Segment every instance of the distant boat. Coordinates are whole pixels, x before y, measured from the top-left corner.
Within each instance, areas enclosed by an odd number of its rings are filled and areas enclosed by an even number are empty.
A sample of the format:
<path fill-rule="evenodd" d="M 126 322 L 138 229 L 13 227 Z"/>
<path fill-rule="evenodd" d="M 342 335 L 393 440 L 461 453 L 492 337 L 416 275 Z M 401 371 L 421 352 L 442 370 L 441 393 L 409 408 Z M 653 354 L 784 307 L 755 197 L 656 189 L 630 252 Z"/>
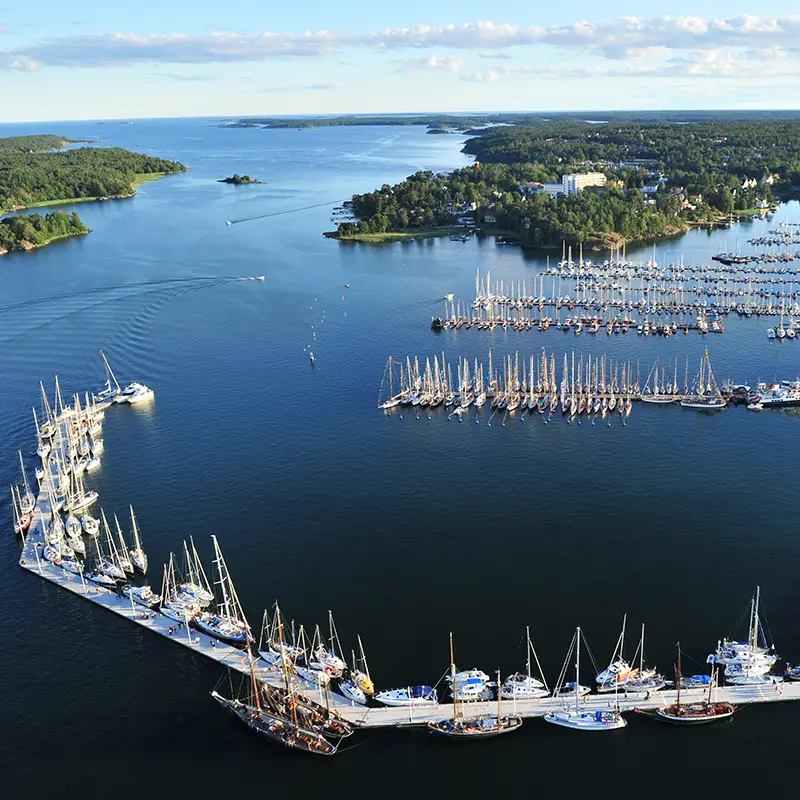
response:
<path fill-rule="evenodd" d="M 309 359 L 311 364 L 313 365 L 315 362 L 315 357 L 313 353 L 313 352 L 310 351 L 309 354 Z"/>

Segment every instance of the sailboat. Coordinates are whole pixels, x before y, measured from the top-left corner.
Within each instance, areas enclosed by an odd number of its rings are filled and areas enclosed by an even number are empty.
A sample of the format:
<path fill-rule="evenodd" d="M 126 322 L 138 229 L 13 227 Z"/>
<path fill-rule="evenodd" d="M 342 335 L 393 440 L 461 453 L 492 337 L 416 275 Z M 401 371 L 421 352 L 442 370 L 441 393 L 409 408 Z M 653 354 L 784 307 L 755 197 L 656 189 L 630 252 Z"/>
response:
<path fill-rule="evenodd" d="M 517 730 L 522 724 L 522 719 L 517 716 L 503 716 L 501 706 L 502 700 L 499 692 L 496 715 L 485 714 L 476 718 L 466 719 L 462 716 L 457 691 L 453 695 L 453 717 L 434 721 L 428 721 L 427 726 L 429 733 L 449 738 L 460 740 L 468 740 L 493 737 Z M 451 685 L 457 685 L 453 648 L 453 638 L 450 632 L 450 674 Z"/>
<path fill-rule="evenodd" d="M 215 557 L 214 562 L 218 578 L 216 582 L 220 592 L 220 598 L 216 605 L 218 611 L 214 612 L 205 611 L 194 617 L 192 623 L 199 630 L 226 643 L 237 645 L 249 644 L 252 637 L 242 610 L 219 545 L 216 536 L 212 535 Z"/>
<path fill-rule="evenodd" d="M 340 677 L 344 672 L 346 668 L 346 663 L 340 654 L 341 648 L 335 627 L 331 610 L 328 611 L 330 640 L 327 646 L 319 633 L 319 627 L 317 626 L 315 637 L 316 646 L 313 647 L 313 657 L 322 667 L 327 674 L 332 677 Z"/>
<path fill-rule="evenodd" d="M 120 524 L 116 514 L 113 514 L 120 546 L 117 553 L 117 560 L 119 564 L 125 571 L 127 573 L 132 575 L 134 571 L 134 568 L 130 558 L 128 548 L 124 538 Z"/>
<path fill-rule="evenodd" d="M 128 552 L 132 566 L 143 574 L 147 572 L 148 562 L 147 556 L 142 547 L 141 540 L 136 520 L 132 506 L 130 506 L 131 519 L 133 535 L 133 540 L 134 546 Z"/>
<path fill-rule="evenodd" d="M 699 702 L 681 703 L 681 690 L 683 683 L 681 671 L 681 657 L 680 642 L 677 646 L 677 660 L 675 668 L 677 693 L 675 704 L 663 706 L 656 710 L 657 718 L 673 723 L 684 725 L 690 725 L 707 723 L 729 718 L 734 714 L 736 709 L 733 704 L 726 702 L 712 702 L 712 694 L 714 682 L 713 676 L 708 688 L 708 697 Z"/>
<path fill-rule="evenodd" d="M 13 517 L 14 533 L 22 535 L 28 531 L 32 522 L 33 516 L 30 512 L 24 513 L 20 511 L 19 492 L 17 487 L 12 486 L 11 490 Z"/>
<path fill-rule="evenodd" d="M 426 685 L 409 685 L 411 686 L 391 690 L 387 690 L 375 695 L 375 700 L 384 705 L 394 707 L 402 707 L 429 706 L 438 704 L 438 696 L 437 691 L 433 687 Z"/>
<path fill-rule="evenodd" d="M 250 646 L 249 638 L 246 638 L 252 693 L 242 699 L 234 698 L 230 699 L 221 695 L 215 690 L 210 694 L 216 701 L 254 732 L 274 743 L 296 750 L 319 755 L 333 755 L 337 748 L 330 742 L 318 733 L 301 727 L 298 721 L 297 706 L 291 702 L 287 715 L 265 710 L 261 703 L 261 689 L 256 678 Z"/>
<path fill-rule="evenodd" d="M 355 652 L 353 650 L 351 654 L 353 664 L 348 677 L 341 678 L 339 685 L 339 689 L 346 698 L 360 705 L 367 705 L 367 695 L 355 680 L 356 666 Z"/>
<path fill-rule="evenodd" d="M 624 685 L 624 691 L 628 693 L 636 692 L 641 693 L 658 691 L 662 689 L 666 686 L 666 682 L 663 676 L 659 675 L 655 669 L 645 668 L 644 663 L 644 651 L 645 627 L 643 623 L 641 626 L 641 638 L 637 651 L 639 655 L 639 666 L 633 669 L 628 679 Z M 636 659 L 636 652 L 633 659 L 634 663 Z"/>
<path fill-rule="evenodd" d="M 202 610 L 195 597 L 186 593 L 178 584 L 175 572 L 174 555 L 170 553 L 169 563 L 164 566 L 164 574 L 161 593 L 162 599 L 160 610 L 163 615 L 171 619 L 188 624 L 188 622 Z"/>
<path fill-rule="evenodd" d="M 373 696 L 375 692 L 374 684 L 370 674 L 362 642 L 360 635 L 357 635 L 360 655 L 359 663 L 361 667 L 356 666 L 351 675 L 357 686 L 368 696 Z"/>
<path fill-rule="evenodd" d="M 688 395 L 680 401 L 681 407 L 705 410 L 719 410 L 727 406 L 727 401 L 722 396 L 713 374 L 707 348 L 706 348 L 696 381 L 695 394 Z"/>
<path fill-rule="evenodd" d="M 626 614 L 623 618 L 622 630 L 618 639 L 608 667 L 597 674 L 596 679 L 598 686 L 598 692 L 604 693 L 613 692 L 625 687 L 626 683 L 633 677 L 633 670 L 631 666 L 623 657 L 623 652 L 626 622 Z"/>
<path fill-rule="evenodd" d="M 98 558 L 97 571 L 117 580 L 125 580 L 126 577 L 124 569 L 119 563 L 117 548 L 110 530 L 104 511 L 100 511 L 102 519 L 108 553 L 104 553 L 98 542 Z"/>
<path fill-rule="evenodd" d="M 22 484 L 16 488 L 17 501 L 17 505 L 20 515 L 32 515 L 36 505 L 36 498 L 30 488 L 27 478 L 21 451 L 18 451 L 22 478 Z"/>
<path fill-rule="evenodd" d="M 106 373 L 106 378 L 104 388 L 92 396 L 94 406 L 101 409 L 110 406 L 122 391 L 105 354 L 102 350 L 100 351 Z"/>
<path fill-rule="evenodd" d="M 503 699 L 516 700 L 530 700 L 550 696 L 541 668 L 530 638 L 529 627 L 526 627 L 527 670 L 525 674 L 517 673 L 508 676 L 499 689 L 499 694 Z M 533 677 L 531 671 L 531 656 L 533 652 L 542 680 Z"/>
<path fill-rule="evenodd" d="M 597 731 L 604 731 L 624 728 L 627 724 L 618 709 L 593 711 L 581 710 L 579 692 L 574 692 L 575 700 L 575 709 L 570 708 L 565 704 L 562 710 L 547 713 L 544 717 L 545 721 L 557 725 L 578 730 Z M 574 650 L 576 655 L 576 675 L 575 686 L 580 687 L 580 645 L 582 636 L 580 627 L 577 628 L 558 680 L 556 694 L 562 684 L 570 657 Z"/>
<path fill-rule="evenodd" d="M 724 640 L 719 645 L 713 657 L 714 662 L 725 665 L 724 675 L 728 683 L 739 685 L 767 685 L 780 682 L 783 678 L 768 674 L 778 659 L 773 647 L 767 645 L 763 638 L 763 632 L 760 621 L 759 609 L 760 601 L 760 587 L 756 587 L 756 592 L 750 603 L 750 616 L 747 642 L 731 642 Z"/>
<path fill-rule="evenodd" d="M 179 591 L 199 607 L 206 608 L 214 599 L 214 594 L 211 590 L 210 585 L 195 547 L 192 536 L 190 536 L 191 551 L 184 539 L 183 546 L 183 556 L 185 571 L 185 579 L 179 586 Z"/>
<path fill-rule="evenodd" d="M 301 647 L 282 640 L 280 634 L 283 630 L 279 606 L 276 600 L 274 617 L 270 621 L 269 612 L 266 608 L 262 620 L 262 627 L 258 649 L 259 656 L 270 666 L 275 666 L 283 659 L 293 662 L 304 654 Z"/>

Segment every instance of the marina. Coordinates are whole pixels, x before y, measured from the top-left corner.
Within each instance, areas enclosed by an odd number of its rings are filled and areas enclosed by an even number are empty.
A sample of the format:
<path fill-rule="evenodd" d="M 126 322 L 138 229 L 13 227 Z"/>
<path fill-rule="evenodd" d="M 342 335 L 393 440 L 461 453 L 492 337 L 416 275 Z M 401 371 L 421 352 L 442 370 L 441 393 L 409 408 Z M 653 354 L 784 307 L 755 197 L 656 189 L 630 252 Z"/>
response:
<path fill-rule="evenodd" d="M 585 415 L 593 424 L 598 417 L 602 420 L 616 411 L 622 419 L 629 417 L 634 402 L 656 405 L 678 404 L 683 407 L 709 410 L 734 405 L 746 405 L 748 410 L 800 406 L 800 377 L 775 384 L 758 383 L 753 389 L 747 384 L 718 383 L 713 373 L 707 348 L 697 370 L 691 373 L 688 357 L 679 372 L 678 357 L 671 363 L 654 362 L 648 369 L 638 362 L 619 362 L 605 355 L 595 357 L 565 352 L 559 380 L 556 370 L 556 356 L 543 348 L 540 354 L 526 358 L 517 352 L 498 360 L 488 353 L 488 370 L 482 361 L 459 360 L 454 370 L 443 354 L 425 358 L 423 366 L 419 357 L 402 360 L 388 359 L 379 391 L 378 408 L 389 413 L 394 409 L 409 407 L 414 411 L 442 408 L 448 419 L 460 419 L 473 408 L 478 415 L 484 406 L 490 414 L 488 422 L 499 412 L 504 420 L 515 411 L 521 421 L 527 415 L 538 415 L 548 423 L 559 411 L 568 422 Z"/>
<path fill-rule="evenodd" d="M 368 703 L 375 690 L 359 636 L 361 671 L 353 651 L 352 669 L 345 662 L 332 614 L 328 613 L 329 639 L 316 628 L 309 648 L 302 628 L 286 630 L 277 604 L 272 619 L 266 611 L 258 645 L 240 604 L 217 539 L 213 535 L 215 577 L 212 584 L 207 577 L 193 542 L 183 544 L 183 577 L 178 579 L 173 555 L 165 569 L 161 595 L 155 595 L 147 584 L 137 586 L 128 582 L 135 572 L 147 573 L 147 560 L 132 507 L 133 548 L 128 550 L 118 518 L 114 515 L 118 546 L 103 510 L 101 515 L 106 545 L 99 530 L 81 524 L 65 538 L 61 509 L 68 511 L 67 528 L 74 512 L 97 503 L 97 493 L 72 484 L 81 455 L 81 435 L 90 432 L 98 439 L 106 409 L 133 393 L 121 389 L 103 353 L 107 376 L 105 388 L 82 404 L 77 394 L 72 407 L 64 404 L 57 380 L 53 405 L 41 386 L 45 416 L 35 424 L 43 468 L 36 473 L 41 492 L 33 502 L 21 456 L 22 488 L 13 486 L 15 527 L 23 542 L 19 565 L 28 572 L 251 679 L 253 705 L 212 692 L 214 699 L 257 733 L 282 745 L 331 756 L 337 749 L 329 740 L 337 725 L 365 728 L 424 726 L 439 737 L 472 739 L 497 736 L 517 729 L 525 719 L 542 717 L 547 722 L 580 730 L 610 730 L 626 727 L 625 712 L 677 717 L 677 721 L 700 721 L 699 707 L 722 719 L 743 705 L 800 700 L 800 681 L 794 682 L 796 670 L 784 676 L 769 674 L 779 658 L 763 640 L 758 589 L 751 604 L 747 643 L 722 641 L 713 659 L 724 667 L 728 685 L 715 687 L 715 671 L 708 682 L 696 677 L 684 687 L 678 665 L 674 692 L 656 672 L 644 668 L 644 626 L 639 649 L 640 666 L 636 670 L 623 659 L 625 621 L 609 667 L 597 674 L 597 694 L 581 686 L 580 651 L 583 635 L 578 627 L 552 695 L 531 672 L 531 646 L 529 630 L 527 675 L 517 674 L 494 682 L 480 669 L 457 671 L 450 639 L 449 704 L 440 700 L 436 687 L 411 686 L 374 695 L 378 705 Z M 562 402 L 566 415 L 578 408 L 573 385 L 568 383 L 566 355 L 562 385 L 572 393 Z M 506 397 L 519 386 L 517 361 L 508 360 Z M 87 553 L 82 535 L 94 541 L 97 554 L 92 570 L 77 553 Z M 540 377 L 552 378 L 553 360 L 542 353 Z M 700 370 L 700 381 L 712 381 L 707 352 Z M 689 404 L 702 406 L 715 400 L 703 391 Z M 566 682 L 566 671 L 575 653 L 575 682 Z M 298 707 L 313 715 L 312 721 L 298 722 Z M 133 391 L 155 396 L 150 388 L 135 382 Z M 31 514 L 31 521 L 23 531 L 20 513 Z M 655 365 L 646 383 L 655 375 L 657 393 L 658 370 Z M 596 375 L 606 373 L 603 359 Z M 217 597 L 215 612 L 206 611 Z"/>
<path fill-rule="evenodd" d="M 731 633 L 743 604 L 759 581 L 781 655 L 797 658 L 794 509 L 790 463 L 797 422 L 793 414 L 652 409 L 635 401 L 627 429 L 617 419 L 587 446 L 584 435 L 601 427 L 549 424 L 541 436 L 533 415 L 487 436 L 482 424 L 424 423 L 371 413 L 387 356 L 430 358 L 444 349 L 456 380 L 458 361 L 493 363 L 555 352 L 558 383 L 565 353 L 632 364 L 642 387 L 657 357 L 671 384 L 677 354 L 680 389 L 687 357 L 692 382 L 707 342 L 716 379 L 779 383 L 798 374 L 793 349 L 765 339 L 766 318 L 726 318 L 724 336 L 679 336 L 680 343 L 635 336 L 582 336 L 525 343 L 523 334 L 495 329 L 494 340 L 449 329 L 434 339 L 426 328 L 448 292 L 471 300 L 477 266 L 509 284 L 545 269 L 545 257 L 474 238 L 463 244 L 440 240 L 375 248 L 316 239 L 328 216 L 324 209 L 276 218 L 281 224 L 221 225 L 231 207 L 205 185 L 246 165 L 298 201 L 253 200 L 246 214 L 305 205 L 411 175 L 417 164 L 444 171 L 460 162 L 429 154 L 433 147 L 458 151 L 459 137 L 424 136 L 424 131 L 346 130 L 229 132 L 196 123 L 104 126 L 110 144 L 171 154 L 196 169 L 153 186 L 124 209 L 89 203 L 76 208 L 94 232 L 83 241 L 4 258 L 2 274 L 3 321 L 8 356 L 0 366 L 6 515 L 4 613 L 16 646 L 4 648 L 10 754 L 20 738 L 44 752 L 69 798 L 103 782 L 125 799 L 142 793 L 140 785 L 122 780 L 134 750 L 155 784 L 202 797 L 231 792 L 230 771 L 198 768 L 200 741 L 244 777 L 268 776 L 272 789 L 297 793 L 292 754 L 258 737 L 210 696 L 212 689 L 229 699 L 227 667 L 204 655 L 213 646 L 172 646 L 168 622 L 158 637 L 20 567 L 8 485 L 21 483 L 16 448 L 21 446 L 34 493 L 32 400 L 40 414 L 37 378 L 57 374 L 66 391 L 98 386 L 104 375 L 97 348 L 104 347 L 121 385 L 136 377 L 156 390 L 154 403 L 106 408 L 102 467 L 84 477 L 115 533 L 114 512 L 132 549 L 129 503 L 133 505 L 154 593 L 161 594 L 162 566 L 192 535 L 212 578 L 212 533 L 217 535 L 256 638 L 262 609 L 280 596 L 289 616 L 327 626 L 327 608 L 334 608 L 348 666 L 360 632 L 377 692 L 437 685 L 440 719 L 453 717 L 447 690 L 448 631 L 454 631 L 458 667 L 481 666 L 492 680 L 526 672 L 525 625 L 529 624 L 551 689 L 577 622 L 606 666 L 625 609 L 646 620 L 653 662 L 671 680 L 676 640 L 682 641 L 685 674 L 711 671 L 701 665 L 719 636 Z M 417 792 L 423 775 L 430 792 L 520 791 L 526 774 L 509 766 L 538 758 L 537 786 L 561 794 L 578 746 L 582 765 L 574 789 L 596 792 L 619 784 L 607 766 L 624 758 L 626 776 L 642 785 L 669 780 L 687 745 L 703 752 L 702 763 L 723 763 L 735 753 L 771 765 L 776 782 L 786 778 L 797 707 L 768 697 L 723 723 L 685 732 L 626 710 L 627 728 L 596 738 L 527 717 L 519 731 L 469 749 L 428 734 L 424 726 L 365 728 L 346 740 L 334 762 L 302 755 L 303 789 L 313 793 L 386 781 L 386 764 L 414 764 L 397 772 L 398 791 Z M 762 230 L 737 223 L 730 233 L 698 231 L 658 246 L 658 261 L 702 264 Z M 69 686 L 69 702 L 53 703 L 29 657 L 47 646 Z M 310 136 L 330 149 L 307 170 L 290 148 Z M 314 399 L 314 412 L 273 409 L 279 379 L 288 396 Z M 14 769 L 10 789 L 21 795 L 37 782 L 40 763 Z M 696 761 L 685 770 L 693 787 L 712 788 L 710 771 Z M 265 272 L 267 281 L 212 286 L 214 277 Z M 255 268 L 266 234 L 282 256 Z M 70 138 L 92 138 L 100 129 L 87 124 L 63 127 Z M 582 684 L 594 686 L 590 659 L 581 652 Z M 427 711 L 421 704 L 392 711 L 398 720 Z M 170 211 L 189 206 L 184 227 L 176 228 Z M 650 248 L 630 248 L 628 259 L 647 262 Z M 589 701 L 601 711 L 613 697 L 591 694 Z M 379 146 L 382 164 L 356 157 Z M 770 696 L 768 688 L 741 687 L 743 694 Z M 503 697 L 502 714 L 514 716 L 513 699 Z M 265 136 L 278 150 L 277 160 L 263 149 Z M 496 714 L 496 700 L 488 700 L 481 713 Z M 369 715 L 389 716 L 369 700 Z M 318 361 L 309 369 L 308 344 Z"/>

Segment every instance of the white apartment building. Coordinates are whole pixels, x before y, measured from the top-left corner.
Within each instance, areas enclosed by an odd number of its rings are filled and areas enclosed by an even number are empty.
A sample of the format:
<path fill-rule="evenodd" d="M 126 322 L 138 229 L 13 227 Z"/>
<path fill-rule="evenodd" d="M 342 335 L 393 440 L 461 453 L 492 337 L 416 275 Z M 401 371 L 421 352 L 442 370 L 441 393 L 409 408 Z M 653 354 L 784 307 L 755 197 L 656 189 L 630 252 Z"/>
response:
<path fill-rule="evenodd" d="M 589 187 L 601 187 L 606 185 L 606 178 L 605 174 L 596 172 L 584 173 L 566 174 L 562 176 L 562 180 L 561 191 L 566 195 L 578 195 L 582 189 Z"/>

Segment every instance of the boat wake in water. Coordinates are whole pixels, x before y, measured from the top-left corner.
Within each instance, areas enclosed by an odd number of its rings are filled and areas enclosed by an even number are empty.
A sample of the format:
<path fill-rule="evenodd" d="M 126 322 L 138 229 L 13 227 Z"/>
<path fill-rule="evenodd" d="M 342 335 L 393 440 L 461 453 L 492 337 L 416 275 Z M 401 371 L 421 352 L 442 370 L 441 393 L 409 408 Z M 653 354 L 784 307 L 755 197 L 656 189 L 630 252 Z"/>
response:
<path fill-rule="evenodd" d="M 265 213 L 236 219 L 227 219 L 225 223 L 229 226 L 245 222 L 254 221 L 271 217 L 299 212 L 327 206 L 334 206 L 343 202 L 342 200 L 333 200 L 331 201 L 290 209 Z"/>

